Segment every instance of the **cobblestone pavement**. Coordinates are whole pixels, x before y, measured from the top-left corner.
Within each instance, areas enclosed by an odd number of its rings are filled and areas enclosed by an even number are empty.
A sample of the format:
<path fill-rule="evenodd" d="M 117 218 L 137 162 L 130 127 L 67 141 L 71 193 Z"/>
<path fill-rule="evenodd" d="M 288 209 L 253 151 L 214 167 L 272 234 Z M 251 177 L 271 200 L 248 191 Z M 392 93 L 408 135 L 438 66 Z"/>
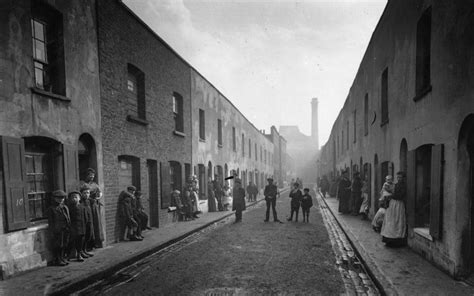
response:
<path fill-rule="evenodd" d="M 368 275 L 366 270 L 354 250 L 347 237 L 328 208 L 322 200 L 320 195 L 316 195 L 316 198 L 320 207 L 321 213 L 332 243 L 333 249 L 336 255 L 336 263 L 343 279 L 347 295 L 380 295 L 380 294 L 375 285 Z"/>
<path fill-rule="evenodd" d="M 81 295 L 209 295 L 336 295 L 344 294 L 355 295 L 358 291 L 362 294 L 372 295 L 362 279 L 357 284 L 356 269 L 344 269 L 343 258 L 354 258 L 340 251 L 335 247 L 338 241 L 335 234 L 326 230 L 327 222 L 323 222 L 322 214 L 327 215 L 316 202 L 310 215 L 310 223 L 296 222 L 286 222 L 286 217 L 289 212 L 289 200 L 287 192 L 277 200 L 277 210 L 279 218 L 286 223 L 264 222 L 265 210 L 265 202 L 260 203 L 244 212 L 243 222 L 234 224 L 234 218 L 227 218 L 122 270 L 106 280 L 77 293 Z M 345 265 L 357 266 L 355 259 L 353 263 Z"/>

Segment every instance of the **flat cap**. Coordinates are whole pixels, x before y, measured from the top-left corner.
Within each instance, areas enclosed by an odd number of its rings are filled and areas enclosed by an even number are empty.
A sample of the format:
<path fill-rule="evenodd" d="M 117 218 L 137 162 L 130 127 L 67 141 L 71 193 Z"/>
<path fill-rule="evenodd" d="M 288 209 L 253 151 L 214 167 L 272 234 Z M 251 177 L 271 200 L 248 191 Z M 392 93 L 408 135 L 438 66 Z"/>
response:
<path fill-rule="evenodd" d="M 63 198 L 67 196 L 67 195 L 64 191 L 60 190 L 57 190 L 52 193 L 53 197 L 63 197 Z"/>

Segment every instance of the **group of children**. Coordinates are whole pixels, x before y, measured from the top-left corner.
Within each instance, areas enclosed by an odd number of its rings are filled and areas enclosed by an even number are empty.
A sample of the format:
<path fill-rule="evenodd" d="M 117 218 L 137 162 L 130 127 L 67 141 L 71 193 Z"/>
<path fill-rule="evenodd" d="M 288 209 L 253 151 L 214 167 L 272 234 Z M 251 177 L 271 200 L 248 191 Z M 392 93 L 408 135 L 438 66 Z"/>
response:
<path fill-rule="evenodd" d="M 94 256 L 89 251 L 94 239 L 94 229 L 90 199 L 90 186 L 86 184 L 82 184 L 80 191 L 73 191 L 68 194 L 61 190 L 57 190 L 52 193 L 53 199 L 53 203 L 47 212 L 49 227 L 52 237 L 54 259 L 53 264 L 60 266 L 69 265 L 68 261 L 75 258 L 77 262 L 83 262 L 85 258 Z M 68 200 L 65 202 L 66 196 Z"/>
<path fill-rule="evenodd" d="M 292 221 L 294 212 L 296 214 L 295 221 L 298 222 L 299 209 L 301 206 L 303 215 L 303 222 L 309 222 L 309 215 L 310 209 L 313 205 L 312 197 L 309 193 L 309 188 L 303 188 L 304 193 L 301 193 L 301 190 L 299 188 L 299 183 L 295 182 L 291 191 L 290 192 L 289 196 L 291 199 L 291 212 L 290 216 L 286 221 Z"/>
<path fill-rule="evenodd" d="M 379 204 L 379 208 L 372 221 L 372 226 L 375 232 L 380 232 L 384 221 L 386 209 L 387 209 L 391 198 L 394 192 L 395 186 L 393 180 L 393 176 L 387 175 L 386 177 L 380 193 Z"/>
<path fill-rule="evenodd" d="M 144 208 L 141 201 L 142 195 L 140 191 L 137 191 L 136 187 L 131 185 L 132 186 L 128 186 L 126 192 L 125 190 L 120 193 L 118 202 L 119 204 L 119 214 L 121 223 L 121 227 L 123 231 L 121 234 L 121 239 L 123 239 L 123 234 L 131 241 L 141 241 L 145 238 L 142 235 L 142 231 L 145 229 L 152 229 L 148 226 L 148 216 L 145 212 Z M 125 230 L 128 232 L 125 235 Z"/>

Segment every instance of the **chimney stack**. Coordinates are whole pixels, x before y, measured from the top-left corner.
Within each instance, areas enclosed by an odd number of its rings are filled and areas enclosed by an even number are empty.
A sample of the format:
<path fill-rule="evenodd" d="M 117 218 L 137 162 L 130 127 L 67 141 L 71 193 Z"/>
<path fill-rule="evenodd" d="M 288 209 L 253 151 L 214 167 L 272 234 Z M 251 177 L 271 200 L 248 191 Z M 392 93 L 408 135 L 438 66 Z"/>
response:
<path fill-rule="evenodd" d="M 313 98 L 311 102 L 312 108 L 312 121 L 311 136 L 314 144 L 317 149 L 319 150 L 319 142 L 318 123 L 318 100 L 317 98 Z"/>

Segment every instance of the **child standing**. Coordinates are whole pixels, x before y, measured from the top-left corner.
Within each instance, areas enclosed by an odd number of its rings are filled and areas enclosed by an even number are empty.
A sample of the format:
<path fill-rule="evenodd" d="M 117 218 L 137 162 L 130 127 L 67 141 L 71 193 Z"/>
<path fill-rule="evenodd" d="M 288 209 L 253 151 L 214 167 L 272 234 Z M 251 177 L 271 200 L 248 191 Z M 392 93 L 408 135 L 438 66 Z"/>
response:
<path fill-rule="evenodd" d="M 66 248 L 68 244 L 69 233 L 71 222 L 68 208 L 64 203 L 64 198 L 66 197 L 66 193 L 61 190 L 55 190 L 52 194 L 54 200 L 53 205 L 49 208 L 47 213 L 48 219 L 49 230 L 52 235 L 53 249 L 54 260 L 54 264 L 60 266 L 64 266 L 68 264 L 64 258 Z"/>
<path fill-rule="evenodd" d="M 87 249 L 90 245 L 90 244 L 94 242 L 94 232 L 93 223 L 92 210 L 90 204 L 90 186 L 86 184 L 83 184 L 80 189 L 81 197 L 81 204 L 84 209 L 83 214 L 84 212 L 85 229 L 85 233 L 84 240 L 82 246 L 82 251 L 81 255 L 86 258 L 95 256 L 93 254 L 89 253 Z"/>
<path fill-rule="evenodd" d="M 81 193 L 77 191 L 71 191 L 68 196 L 68 206 L 70 211 L 71 223 L 71 237 L 68 249 L 69 253 L 69 259 L 73 258 L 74 254 L 73 253 L 75 249 L 76 253 L 76 260 L 79 262 L 83 262 L 84 258 L 82 255 L 82 248 L 84 241 L 85 230 L 86 226 L 85 221 L 85 211 L 84 207 L 80 203 Z"/>
<path fill-rule="evenodd" d="M 289 196 L 291 199 L 291 212 L 290 217 L 286 220 L 288 221 L 292 221 L 293 215 L 293 213 L 296 213 L 296 217 L 295 221 L 298 222 L 299 209 L 301 205 L 302 194 L 300 190 L 299 191 L 299 186 L 300 186 L 298 182 L 295 182 Z"/>
<path fill-rule="evenodd" d="M 394 188 L 395 186 L 393 182 L 393 178 L 391 175 L 387 175 L 385 179 L 386 181 L 383 185 L 380 194 L 382 195 L 381 196 L 379 200 L 380 207 L 376 214 L 375 215 L 372 221 L 373 230 L 379 233 L 382 227 L 385 215 L 385 212 L 388 207 L 392 194 L 393 196 Z"/>
<path fill-rule="evenodd" d="M 304 194 L 302 198 L 301 204 L 303 215 L 303 222 L 308 222 L 309 224 L 309 217 L 310 209 L 313 205 L 312 197 L 309 193 L 309 188 L 304 188 Z"/>

